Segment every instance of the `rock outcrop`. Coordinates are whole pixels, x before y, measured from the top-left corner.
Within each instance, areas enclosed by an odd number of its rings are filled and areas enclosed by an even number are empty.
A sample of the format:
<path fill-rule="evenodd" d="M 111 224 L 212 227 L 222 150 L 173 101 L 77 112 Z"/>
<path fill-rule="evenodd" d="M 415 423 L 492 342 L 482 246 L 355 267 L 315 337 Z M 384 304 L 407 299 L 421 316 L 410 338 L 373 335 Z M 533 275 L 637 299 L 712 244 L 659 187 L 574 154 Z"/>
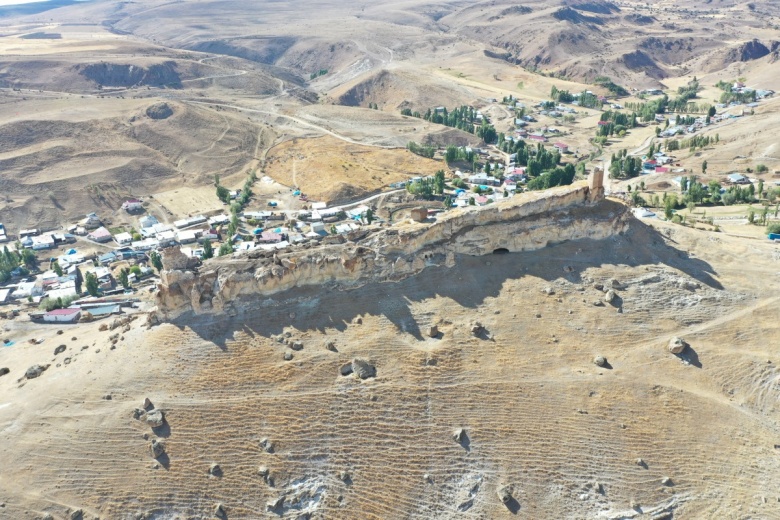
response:
<path fill-rule="evenodd" d="M 398 281 L 417 274 L 429 266 L 454 265 L 456 255 L 485 255 L 497 252 L 516 252 L 537 250 L 558 242 L 580 239 L 603 239 L 627 230 L 630 213 L 623 205 L 605 201 L 600 171 L 588 181 L 539 192 L 530 192 L 483 207 L 471 207 L 447 212 L 431 223 L 409 223 L 368 233 L 364 232 L 345 237 L 344 243 L 298 246 L 275 254 L 260 250 L 250 251 L 237 257 L 212 259 L 199 266 L 177 248 L 163 250 L 163 267 L 157 299 L 157 314 L 153 322 L 176 319 L 186 313 L 202 314 L 223 313 L 236 314 L 262 299 L 296 287 L 328 284 L 342 290 L 354 288 L 375 282 Z"/>

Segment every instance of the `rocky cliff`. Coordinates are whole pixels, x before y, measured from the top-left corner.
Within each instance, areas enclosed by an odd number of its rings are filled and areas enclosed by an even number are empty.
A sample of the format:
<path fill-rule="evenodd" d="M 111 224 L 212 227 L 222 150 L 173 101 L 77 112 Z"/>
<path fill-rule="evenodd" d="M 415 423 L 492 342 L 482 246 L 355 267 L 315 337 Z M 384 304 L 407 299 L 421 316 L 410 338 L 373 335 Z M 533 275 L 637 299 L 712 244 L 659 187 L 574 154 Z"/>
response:
<path fill-rule="evenodd" d="M 433 265 L 453 266 L 457 255 L 483 255 L 501 252 L 533 251 L 561 241 L 580 239 L 604 239 L 627 229 L 630 213 L 623 205 L 604 200 L 601 186 L 583 182 L 542 192 L 531 192 L 484 207 L 453 210 L 431 222 L 402 224 L 391 228 L 355 231 L 351 235 L 328 237 L 318 244 L 304 244 L 282 252 L 252 251 L 229 258 L 216 258 L 196 267 L 175 247 L 164 251 L 156 320 L 174 320 L 186 313 L 236 313 L 253 305 L 259 305 L 273 295 L 283 299 L 282 292 L 307 286 L 323 285 L 342 290 L 361 286 L 367 283 L 397 281 L 414 275 Z"/>

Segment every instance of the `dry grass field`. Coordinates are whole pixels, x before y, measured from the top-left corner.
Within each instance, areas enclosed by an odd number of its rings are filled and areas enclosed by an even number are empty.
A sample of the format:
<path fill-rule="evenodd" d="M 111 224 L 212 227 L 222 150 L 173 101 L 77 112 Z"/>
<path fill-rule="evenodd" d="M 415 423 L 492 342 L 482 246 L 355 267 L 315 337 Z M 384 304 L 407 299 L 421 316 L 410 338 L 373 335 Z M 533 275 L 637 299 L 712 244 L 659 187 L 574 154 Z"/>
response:
<path fill-rule="evenodd" d="M 420 157 L 403 150 L 390 150 L 363 146 L 347 143 L 328 136 L 316 139 L 303 139 L 288 141 L 276 146 L 269 151 L 266 174 L 284 185 L 302 188 L 312 200 L 341 201 L 359 198 L 365 194 L 385 188 L 391 183 L 407 180 L 411 177 L 432 175 L 441 167 L 441 163 Z"/>
<path fill-rule="evenodd" d="M 11 373 L 0 380 L 0 433 L 4 466 L 24 477 L 7 481 L 0 498 L 7 518 L 65 517 L 68 510 L 83 509 L 87 518 L 208 518 L 220 502 L 230 518 L 299 518 L 302 513 L 314 518 L 637 518 L 778 518 L 777 399 L 777 358 L 767 339 L 777 337 L 776 296 L 765 292 L 766 283 L 777 283 L 777 250 L 766 244 L 660 224 L 650 229 L 636 222 L 625 236 L 604 242 L 572 242 L 535 253 L 458 259 L 457 267 L 428 269 L 414 279 L 341 293 L 299 290 L 277 305 L 233 318 L 201 319 L 146 330 L 136 321 L 114 348 L 96 324 L 67 327 L 63 337 L 19 322 L 4 322 L 5 336 L 17 343 L 2 352 Z M 146 397 L 166 413 L 166 427 L 153 431 L 130 416 Z M 372 361 L 378 376 L 363 382 L 338 375 L 340 365 L 356 357 Z M 283 347 L 271 337 L 287 333 L 304 344 L 289 363 L 282 359 Z M 620 298 L 615 306 L 592 306 L 603 294 L 593 283 L 613 284 Z M 167 455 L 159 466 L 150 458 L 148 434 L 164 440 Z M 32 363 L 52 363 L 39 379 L 18 383 L 17 379 Z M 684 356 L 670 355 L 665 344 L 675 334 L 692 345 Z M 511 484 L 515 501 L 507 509 L 497 498 L 496 489 Z M 481 339 L 470 334 L 470 324 L 479 320 L 489 333 Z M 286 498 L 277 513 L 266 513 L 266 502 Z M 424 332 L 435 323 L 442 336 L 429 339 Z M 596 354 L 608 358 L 606 369 L 591 363 Z M 452 433 L 464 427 L 466 440 L 454 443 Z M 207 474 L 214 462 L 222 468 L 220 477 Z M 262 465 L 271 473 L 268 483 L 257 471 Z M 42 345 L 30 346 L 27 338 L 44 337 Z M 66 352 L 51 356 L 58 344 L 66 344 Z M 338 352 L 324 349 L 330 340 Z"/>

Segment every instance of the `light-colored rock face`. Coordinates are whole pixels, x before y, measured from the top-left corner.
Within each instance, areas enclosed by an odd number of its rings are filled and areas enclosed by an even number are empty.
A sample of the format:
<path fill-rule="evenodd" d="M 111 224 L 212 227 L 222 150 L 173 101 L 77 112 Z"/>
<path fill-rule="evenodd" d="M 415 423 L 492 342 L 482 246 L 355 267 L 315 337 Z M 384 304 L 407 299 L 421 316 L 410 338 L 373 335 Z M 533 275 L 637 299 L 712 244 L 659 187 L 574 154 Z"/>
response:
<path fill-rule="evenodd" d="M 579 239 L 603 239 L 626 230 L 630 214 L 623 205 L 603 200 L 600 193 L 593 202 L 587 182 L 540 192 L 532 192 L 480 208 L 473 207 L 448 212 L 432 223 L 412 223 L 371 233 L 361 230 L 333 244 L 323 244 L 307 249 L 302 246 L 277 255 L 262 251 L 251 251 L 239 258 L 213 259 L 198 268 L 176 248 L 166 249 L 163 255 L 164 268 L 157 298 L 159 318 L 173 320 L 187 312 L 198 314 L 227 312 L 234 314 L 245 308 L 248 301 L 270 296 L 296 287 L 331 284 L 343 289 L 358 287 L 371 282 L 396 281 L 415 275 L 429 266 L 440 265 L 453 266 L 456 254 L 477 256 L 501 252 L 517 252 L 538 250 L 550 244 Z"/>

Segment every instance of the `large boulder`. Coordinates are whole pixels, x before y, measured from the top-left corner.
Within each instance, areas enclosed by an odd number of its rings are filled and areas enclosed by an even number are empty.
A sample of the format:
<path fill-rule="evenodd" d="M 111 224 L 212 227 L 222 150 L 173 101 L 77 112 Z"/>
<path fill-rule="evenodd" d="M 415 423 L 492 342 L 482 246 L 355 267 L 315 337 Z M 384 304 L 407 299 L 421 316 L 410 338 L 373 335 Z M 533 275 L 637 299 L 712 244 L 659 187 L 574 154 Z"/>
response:
<path fill-rule="evenodd" d="M 353 371 L 358 378 L 363 380 L 377 376 L 376 375 L 376 368 L 372 365 L 366 361 L 359 359 L 354 359 L 352 362 L 352 367 Z"/>
<path fill-rule="evenodd" d="M 607 363 L 607 361 L 605 357 L 600 355 L 598 355 L 594 357 L 593 363 L 598 366 L 600 367 L 604 367 Z"/>
<path fill-rule="evenodd" d="M 159 427 L 163 426 L 165 419 L 163 410 L 156 409 L 155 410 L 149 411 L 146 415 L 146 419 L 147 424 L 153 428 Z"/>
<path fill-rule="evenodd" d="M 165 452 L 165 446 L 163 442 L 156 439 L 153 439 L 150 444 L 150 449 L 152 457 L 156 459 L 163 455 Z"/>
<path fill-rule="evenodd" d="M 159 120 L 166 119 L 171 116 L 174 112 L 170 105 L 164 102 L 160 102 L 162 103 L 157 103 L 148 107 L 146 111 L 147 116 L 153 119 Z"/>
<path fill-rule="evenodd" d="M 24 376 L 28 379 L 33 379 L 39 377 L 44 371 L 48 369 L 50 365 L 40 365 L 36 364 L 27 369 Z"/>
<path fill-rule="evenodd" d="M 688 345 L 682 338 L 676 337 L 672 337 L 669 342 L 668 347 L 669 352 L 676 354 L 681 354 L 685 350 Z"/>

